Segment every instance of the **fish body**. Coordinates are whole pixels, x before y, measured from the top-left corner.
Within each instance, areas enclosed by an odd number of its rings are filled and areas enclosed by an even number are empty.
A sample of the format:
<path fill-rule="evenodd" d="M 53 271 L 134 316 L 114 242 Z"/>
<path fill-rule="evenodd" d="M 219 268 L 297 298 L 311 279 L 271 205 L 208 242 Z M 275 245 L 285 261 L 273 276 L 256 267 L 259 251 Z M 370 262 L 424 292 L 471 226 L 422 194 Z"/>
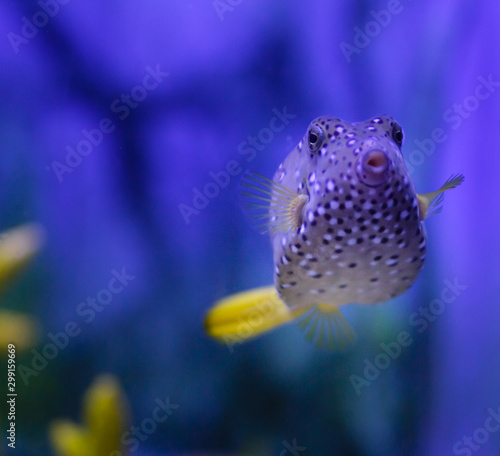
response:
<path fill-rule="evenodd" d="M 351 303 L 374 304 L 387 301 L 405 292 L 413 284 L 424 264 L 427 240 L 423 219 L 440 211 L 444 191 L 455 187 L 463 181 L 463 175 L 452 176 L 435 192 L 417 194 L 402 156 L 403 129 L 391 116 L 380 115 L 363 122 L 347 122 L 335 117 L 319 117 L 311 122 L 304 137 L 285 159 L 271 179 L 252 172 L 246 172 L 241 183 L 241 194 L 244 209 L 254 227 L 260 231 L 270 233 L 273 251 L 274 271 L 274 286 L 239 293 L 219 301 L 209 310 L 205 322 L 206 332 L 217 339 L 230 342 L 246 340 L 301 317 L 299 324 L 317 345 L 336 348 L 353 339 L 353 332 L 337 308 Z"/>
<path fill-rule="evenodd" d="M 316 150 L 311 150 L 308 133 L 279 167 L 273 180 L 298 194 L 305 194 L 308 198 L 301 210 L 301 224 L 289 230 L 271 230 L 274 257 L 275 273 L 274 281 L 278 294 L 289 307 L 298 308 L 322 302 L 337 306 L 353 303 L 372 304 L 386 301 L 405 292 L 416 279 L 424 263 L 426 246 L 426 232 L 420 217 L 416 191 L 406 168 L 399 144 L 394 138 L 401 130 L 395 120 L 388 116 L 378 116 L 364 122 L 352 123 L 329 117 L 321 117 L 314 120 L 309 127 L 323 137 L 323 144 Z M 384 171 L 370 179 L 364 169 L 371 155 L 380 154 Z"/>

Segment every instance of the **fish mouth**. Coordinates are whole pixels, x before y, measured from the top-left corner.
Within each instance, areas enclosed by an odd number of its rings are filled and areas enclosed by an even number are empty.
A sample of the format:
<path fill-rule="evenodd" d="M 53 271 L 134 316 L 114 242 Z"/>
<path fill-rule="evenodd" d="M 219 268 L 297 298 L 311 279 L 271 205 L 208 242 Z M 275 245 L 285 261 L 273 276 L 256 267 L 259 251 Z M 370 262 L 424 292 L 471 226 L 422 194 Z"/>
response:
<path fill-rule="evenodd" d="M 365 184 L 369 186 L 378 186 L 387 181 L 389 173 L 390 161 L 387 152 L 381 148 L 375 148 L 365 152 L 362 156 L 359 157 L 356 168 L 358 178 Z"/>
<path fill-rule="evenodd" d="M 386 154 L 381 151 L 375 150 L 367 154 L 365 161 L 365 166 L 369 168 L 372 173 L 380 174 L 386 171 L 388 164 L 388 160 Z"/>

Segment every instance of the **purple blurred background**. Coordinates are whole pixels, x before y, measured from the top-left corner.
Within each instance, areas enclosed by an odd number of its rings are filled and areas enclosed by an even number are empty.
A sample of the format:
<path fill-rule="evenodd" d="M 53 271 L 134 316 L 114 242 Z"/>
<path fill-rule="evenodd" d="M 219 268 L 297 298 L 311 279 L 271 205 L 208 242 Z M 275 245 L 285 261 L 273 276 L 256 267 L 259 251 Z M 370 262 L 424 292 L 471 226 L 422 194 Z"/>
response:
<path fill-rule="evenodd" d="M 500 435 L 489 416 L 500 411 L 500 253 L 499 232 L 500 42 L 498 2 L 444 1 L 239 1 L 26 1 L 4 0 L 0 6 L 0 77 L 2 165 L 0 169 L 1 230 L 33 220 L 46 227 L 48 244 L 24 277 L 3 296 L 1 306 L 32 312 L 43 326 L 39 350 L 71 320 L 78 323 L 82 333 L 20 391 L 18 443 L 22 455 L 48 455 L 47 422 L 60 417 L 78 419 L 82 395 L 94 377 L 103 371 L 117 374 L 127 392 L 136 424 L 151 414 L 156 398 L 167 396 L 180 407 L 140 448 L 137 454 L 282 454 L 295 439 L 305 455 L 389 455 L 500 454 Z M 237 201 L 238 172 L 224 188 L 215 185 L 219 195 L 206 201 L 207 206 L 186 216 L 186 208 L 231 161 L 270 177 L 316 116 L 328 114 L 356 122 L 384 112 L 396 118 L 406 131 L 404 149 L 418 192 L 436 190 L 452 173 L 465 173 L 466 183 L 446 195 L 444 211 L 426 222 L 430 242 L 426 266 L 410 293 L 374 308 L 348 308 L 347 316 L 359 337 L 353 350 L 337 354 L 316 350 L 293 325 L 231 350 L 208 339 L 202 329 L 203 314 L 217 298 L 273 280 L 270 241 L 248 228 Z M 414 341 L 358 395 L 350 380 L 381 352 L 380 344 L 394 341 L 401 331 L 409 331 Z M 412 314 L 440 296 L 447 280 L 467 287 L 421 332 L 410 323 Z M 91 319 L 87 297 L 95 297 L 123 267 L 133 280 Z M 270 139 L 263 132 L 277 112 L 289 114 L 288 124 Z M 18 362 L 30 365 L 31 352 Z M 247 143 L 256 137 L 255 154 Z"/>

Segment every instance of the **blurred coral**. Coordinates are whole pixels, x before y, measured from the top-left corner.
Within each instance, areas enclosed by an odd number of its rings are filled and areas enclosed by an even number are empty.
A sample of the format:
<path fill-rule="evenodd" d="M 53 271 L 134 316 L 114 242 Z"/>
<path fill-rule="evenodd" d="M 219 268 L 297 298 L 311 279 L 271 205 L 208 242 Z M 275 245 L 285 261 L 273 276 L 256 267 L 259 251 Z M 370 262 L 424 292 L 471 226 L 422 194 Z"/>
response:
<path fill-rule="evenodd" d="M 83 425 L 79 426 L 69 421 L 61 420 L 52 423 L 50 433 L 51 442 L 56 454 L 60 456 L 108 456 L 112 454 L 120 454 L 125 456 L 127 453 L 121 442 L 121 438 L 129 421 L 129 412 L 128 403 L 119 383 L 115 377 L 106 374 L 98 377 L 89 388 L 84 396 L 82 415 Z"/>
<path fill-rule="evenodd" d="M 29 262 L 42 246 L 44 238 L 44 233 L 42 228 L 36 224 L 26 224 L 4 232 L 0 236 L 0 289 L 9 283 Z"/>
<path fill-rule="evenodd" d="M 0 350 L 5 351 L 8 344 L 10 343 L 14 343 L 18 351 L 26 350 L 34 345 L 36 341 L 38 333 L 38 326 L 36 320 L 28 314 L 13 312 L 5 310 L 0 310 Z"/>
<path fill-rule="evenodd" d="M 9 284 L 10 284 L 13 278 L 21 272 L 39 250 L 43 244 L 44 234 L 43 230 L 38 224 L 26 224 L 7 231 L 0 234 L 0 292 Z M 5 350 L 8 343 L 15 343 L 17 351 L 24 350 L 34 345 L 36 341 L 38 330 L 36 320 L 29 315 L 6 310 L 0 310 L 0 350 Z"/>

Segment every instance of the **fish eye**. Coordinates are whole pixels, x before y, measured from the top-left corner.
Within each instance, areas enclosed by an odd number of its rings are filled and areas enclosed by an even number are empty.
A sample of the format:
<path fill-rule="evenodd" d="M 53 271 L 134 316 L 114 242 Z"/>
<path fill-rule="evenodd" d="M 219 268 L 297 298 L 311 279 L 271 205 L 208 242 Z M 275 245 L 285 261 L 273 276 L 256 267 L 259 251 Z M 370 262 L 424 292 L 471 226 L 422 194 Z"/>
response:
<path fill-rule="evenodd" d="M 402 129 L 400 125 L 396 123 L 393 128 L 392 133 L 392 137 L 394 141 L 399 148 L 402 144 L 404 139 L 404 134 Z"/>
<path fill-rule="evenodd" d="M 315 152 L 321 148 L 325 139 L 325 135 L 323 130 L 320 126 L 316 125 L 309 130 L 308 136 L 308 140 L 309 148 L 311 152 Z"/>

